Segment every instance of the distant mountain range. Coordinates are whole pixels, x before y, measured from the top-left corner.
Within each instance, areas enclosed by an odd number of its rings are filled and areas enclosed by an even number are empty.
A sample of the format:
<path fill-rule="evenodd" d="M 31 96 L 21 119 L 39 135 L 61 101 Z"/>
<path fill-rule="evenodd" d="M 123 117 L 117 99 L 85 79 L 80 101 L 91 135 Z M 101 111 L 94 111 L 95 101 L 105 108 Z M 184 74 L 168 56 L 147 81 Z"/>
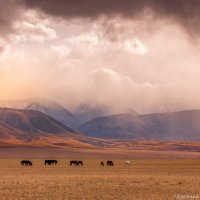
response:
<path fill-rule="evenodd" d="M 200 111 L 188 111 L 172 113 L 141 115 L 136 116 L 124 114 L 100 117 L 93 119 L 79 127 L 78 131 L 73 130 L 55 119 L 39 111 L 23 109 L 0 108 L 0 147 L 26 146 L 35 147 L 45 147 L 68 148 L 99 149 L 110 148 L 108 149 L 141 150 L 184 151 L 199 152 L 200 130 Z"/>
<path fill-rule="evenodd" d="M 77 132 L 81 133 L 84 141 L 85 140 L 84 136 L 106 139 L 129 140 L 142 141 L 140 140 L 173 141 L 200 141 L 200 111 L 196 110 L 168 113 L 160 113 L 141 115 L 129 108 L 123 110 L 125 114 L 110 115 L 111 111 L 107 108 L 103 106 L 95 106 L 83 104 L 79 106 L 72 112 L 69 111 L 57 102 L 44 99 L 37 98 L 35 99 L 13 101 L 0 101 L 0 107 L 9 107 L 13 109 L 2 108 L 0 112 L 0 137 L 5 138 L 22 134 L 24 137 L 24 132 L 30 132 L 35 134 L 42 133 L 47 133 L 49 134 L 58 132 L 58 133 L 62 132 L 66 134 L 66 132 L 74 133 Z"/>
<path fill-rule="evenodd" d="M 98 117 L 87 122 L 79 127 L 78 131 L 84 135 L 96 137 L 100 138 L 115 139 L 143 140 L 173 141 L 200 141 L 200 111 L 193 110 L 195 111 L 186 111 L 171 113 L 153 114 L 133 116 L 134 115 L 116 115 L 112 116 Z"/>
<path fill-rule="evenodd" d="M 60 104 L 54 101 L 46 99 L 40 98 L 34 98 L 32 99 L 16 100 L 12 100 L 0 101 L 0 107 L 4 107 L 17 109 L 34 110 L 39 111 L 50 116 L 60 122 L 67 126 L 73 128 L 71 129 L 76 129 L 82 124 L 92 119 L 97 117 L 104 116 L 112 114 L 112 113 L 107 107 L 98 105 L 92 106 L 93 105 L 82 104 L 80 105 L 71 112 L 66 108 Z M 128 108 L 124 110 L 124 113 L 134 115 L 138 115 L 138 113 L 133 110 L 129 108 Z"/>

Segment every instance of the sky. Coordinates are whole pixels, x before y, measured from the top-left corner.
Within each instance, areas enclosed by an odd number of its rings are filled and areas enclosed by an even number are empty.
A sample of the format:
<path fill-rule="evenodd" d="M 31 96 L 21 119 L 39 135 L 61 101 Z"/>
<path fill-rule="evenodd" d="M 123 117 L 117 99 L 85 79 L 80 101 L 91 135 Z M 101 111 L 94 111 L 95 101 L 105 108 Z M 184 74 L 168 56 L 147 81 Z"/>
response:
<path fill-rule="evenodd" d="M 141 113 L 162 112 L 167 112 L 190 109 L 200 109 L 200 35 L 200 11 L 200 0 L 138 0 L 103 0 L 99 1 L 87 0 L 0 0 L 0 99 L 20 99 L 36 97 L 41 97 L 55 100 L 70 108 L 74 108 L 81 104 L 103 105 L 115 110 L 121 111 L 127 108 L 131 108 Z"/>

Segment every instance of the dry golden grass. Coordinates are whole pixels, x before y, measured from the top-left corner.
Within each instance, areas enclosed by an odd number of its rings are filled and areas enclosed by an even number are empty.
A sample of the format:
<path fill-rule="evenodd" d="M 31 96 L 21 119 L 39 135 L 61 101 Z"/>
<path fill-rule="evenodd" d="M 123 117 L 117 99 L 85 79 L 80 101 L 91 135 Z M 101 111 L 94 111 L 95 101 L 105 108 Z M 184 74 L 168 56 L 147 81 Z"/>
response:
<path fill-rule="evenodd" d="M 193 195 L 198 193 L 200 197 L 200 160 L 190 159 L 134 159 L 131 166 L 125 166 L 123 160 L 114 160 L 115 167 L 100 167 L 99 164 L 100 160 L 84 160 L 84 167 L 69 167 L 69 160 L 58 160 L 58 166 L 44 166 L 44 160 L 33 160 L 33 167 L 24 167 L 20 166 L 20 159 L 0 159 L 0 200 L 77 200 L 140 200 L 166 200 L 177 199 L 174 195 L 183 194 L 188 194 Z"/>

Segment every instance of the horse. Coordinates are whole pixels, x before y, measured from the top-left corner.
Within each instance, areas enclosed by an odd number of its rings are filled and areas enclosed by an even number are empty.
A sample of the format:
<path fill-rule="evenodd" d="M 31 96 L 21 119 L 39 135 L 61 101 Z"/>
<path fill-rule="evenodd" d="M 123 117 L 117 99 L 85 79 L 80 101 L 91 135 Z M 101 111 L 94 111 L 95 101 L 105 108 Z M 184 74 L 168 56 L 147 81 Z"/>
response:
<path fill-rule="evenodd" d="M 74 160 L 71 160 L 70 162 L 70 166 L 72 166 L 73 165 L 78 166 L 78 161 Z"/>
<path fill-rule="evenodd" d="M 71 160 L 70 162 L 70 166 L 74 165 L 77 166 L 82 165 L 83 167 L 83 161 Z"/>
<path fill-rule="evenodd" d="M 113 161 L 108 160 L 107 162 L 107 166 L 113 166 L 114 165 Z"/>
<path fill-rule="evenodd" d="M 132 163 L 128 160 L 126 160 L 125 163 L 125 165 L 130 165 Z"/>
<path fill-rule="evenodd" d="M 104 166 L 104 162 L 102 160 L 100 163 L 101 166 Z"/>
<path fill-rule="evenodd" d="M 22 166 L 32 166 L 32 162 L 28 160 L 22 160 L 21 163 Z"/>
<path fill-rule="evenodd" d="M 45 160 L 45 165 L 49 165 L 54 164 L 56 165 L 58 161 L 56 160 Z"/>

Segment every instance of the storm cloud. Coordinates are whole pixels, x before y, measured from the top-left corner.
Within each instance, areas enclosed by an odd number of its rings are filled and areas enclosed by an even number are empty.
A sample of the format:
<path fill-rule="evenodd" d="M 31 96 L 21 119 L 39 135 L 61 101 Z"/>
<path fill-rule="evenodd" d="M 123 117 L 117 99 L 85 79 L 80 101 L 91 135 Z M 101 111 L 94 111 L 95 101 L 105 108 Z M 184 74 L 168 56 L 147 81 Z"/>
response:
<path fill-rule="evenodd" d="M 130 107 L 141 113 L 172 111 L 187 109 L 200 109 L 199 96 L 200 87 L 199 81 L 200 45 L 199 40 L 200 0 L 123 0 L 102 0 L 96 1 L 90 0 L 0 0 L 0 88 L 1 94 L 0 99 L 27 98 L 41 97 L 58 100 L 72 109 L 83 103 L 101 104 L 109 107 L 114 110 Z"/>
<path fill-rule="evenodd" d="M 153 19 L 164 19 L 171 20 L 178 23 L 182 26 L 190 33 L 199 33 L 200 29 L 199 25 L 200 15 L 199 8 L 200 10 L 200 1 L 196 0 L 153 0 L 142 0 L 138 1 L 134 0 L 127 0 L 123 1 L 119 0 L 101 0 L 97 1 L 91 0 L 36 0 L 0 0 L 0 34 L 5 35 L 13 31 L 13 24 L 15 21 L 20 19 L 24 12 L 30 9 L 41 11 L 51 16 L 58 17 L 66 19 L 77 18 L 82 18 L 95 19 L 101 16 L 105 16 L 110 17 L 117 15 L 122 17 L 131 19 L 135 19 L 143 17 L 149 17 Z"/>
<path fill-rule="evenodd" d="M 24 0 L 24 2 L 28 8 L 32 8 L 41 10 L 47 14 L 59 17 L 67 18 L 82 17 L 91 18 L 96 18 L 103 15 L 106 16 L 121 15 L 119 16 L 125 17 L 132 18 L 144 15 L 146 16 L 148 15 L 151 17 L 160 19 L 161 18 L 166 18 L 172 20 L 179 23 L 186 28 L 188 32 L 194 33 L 200 31 L 199 23 L 200 15 L 199 9 L 200 9 L 200 0 L 142 0 L 138 1 L 134 0 L 127 0 L 123 1 L 119 0 L 100 0 L 96 1 L 92 0 L 50 0 L 46 1 L 36 0 Z"/>
<path fill-rule="evenodd" d="M 11 0 L 3 1 L 5 0 L 0 0 L 0 36 L 5 36 L 9 33 L 13 31 L 13 26 L 16 19 L 20 19 L 21 16 L 23 12 L 23 5 L 21 0 Z"/>

